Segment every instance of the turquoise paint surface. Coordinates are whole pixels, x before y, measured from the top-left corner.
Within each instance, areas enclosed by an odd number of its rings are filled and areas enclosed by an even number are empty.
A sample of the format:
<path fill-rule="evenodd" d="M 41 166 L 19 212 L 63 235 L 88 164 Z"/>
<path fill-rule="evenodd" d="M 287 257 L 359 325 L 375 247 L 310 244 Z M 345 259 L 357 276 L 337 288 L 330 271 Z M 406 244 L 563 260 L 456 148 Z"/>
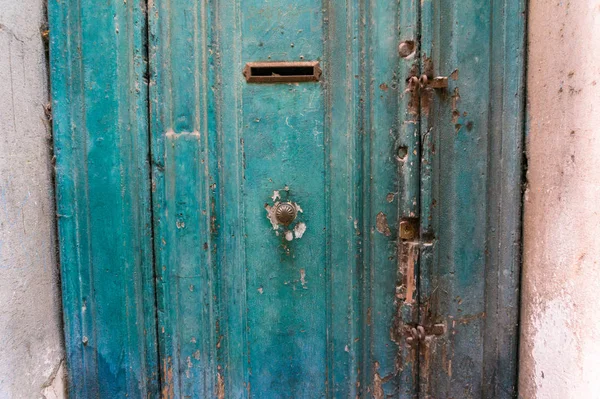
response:
<path fill-rule="evenodd" d="M 50 2 L 51 52 L 59 228 L 70 389 L 73 398 L 122 397 L 204 398 L 399 397 L 512 397 L 515 391 L 519 221 L 523 70 L 523 5 L 521 1 L 460 3 L 332 0 L 196 2 L 174 0 L 143 3 Z M 247 61 L 321 61 L 322 82 L 291 84 L 246 84 L 241 70 Z M 265 207 L 290 200 L 303 208 L 296 222 L 307 225 L 302 237 L 271 225 Z M 407 78 L 425 73 L 448 76 L 457 70 L 447 90 L 407 92 Z M 406 342 L 406 331 L 418 324 L 428 327 L 443 323 L 445 332 L 412 346 Z M 421 236 L 405 242 L 399 238 L 399 221 L 416 222 Z M 404 40 L 415 41 L 415 54 L 400 58 L 397 45 Z"/>
<path fill-rule="evenodd" d="M 327 265 L 324 261 L 327 243 L 325 185 L 326 166 L 323 127 L 325 113 L 322 85 L 318 84 L 243 84 L 240 93 L 242 97 L 242 112 L 240 132 L 244 152 L 243 181 L 245 218 L 246 278 L 249 383 L 252 397 L 321 397 L 325 395 L 326 382 L 327 306 Z M 322 60 L 323 17 L 319 0 L 303 0 L 292 2 L 241 1 L 242 30 L 241 62 L 272 60 Z M 282 229 L 275 231 L 266 217 L 265 203 L 273 205 L 274 190 L 282 197 L 276 200 L 296 202 L 303 209 L 297 221 L 306 225 L 306 232 L 301 238 L 288 241 Z"/>
<path fill-rule="evenodd" d="M 387 50 L 398 41 L 390 32 L 399 31 L 400 15 L 394 2 L 385 2 L 369 10 L 357 3 L 304 1 L 294 3 L 253 1 L 222 4 L 198 3 L 157 3 L 150 13 L 151 36 L 150 49 L 155 232 L 158 266 L 159 339 L 163 391 L 170 397 L 224 395 L 228 397 L 342 397 L 368 394 L 385 376 L 384 391 L 397 392 L 399 384 L 397 354 L 400 343 L 389 338 L 396 319 L 395 294 L 398 271 L 396 257 L 398 186 L 395 141 L 400 122 L 398 110 L 400 87 L 397 52 Z M 320 60 L 324 74 L 321 82 L 294 84 L 247 84 L 241 73 L 245 62 Z M 288 241 L 284 227 L 273 229 L 264 206 L 273 206 L 276 201 L 293 201 L 303 208 L 296 222 L 307 226 L 303 235 Z M 388 230 L 380 232 L 375 226 L 379 212 L 388 214 Z M 381 20 L 377 28 L 364 29 L 360 15 Z M 359 78 L 368 73 L 373 79 Z"/>

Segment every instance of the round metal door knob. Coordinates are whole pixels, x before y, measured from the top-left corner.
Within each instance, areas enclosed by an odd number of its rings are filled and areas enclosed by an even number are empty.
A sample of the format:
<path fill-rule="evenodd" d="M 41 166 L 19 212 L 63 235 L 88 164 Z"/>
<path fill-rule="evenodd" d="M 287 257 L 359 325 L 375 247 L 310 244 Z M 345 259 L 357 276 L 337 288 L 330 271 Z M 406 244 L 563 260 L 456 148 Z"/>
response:
<path fill-rule="evenodd" d="M 295 205 L 289 202 L 285 202 L 277 205 L 275 212 L 275 214 L 277 221 L 285 226 L 287 226 L 294 221 L 297 215 L 297 210 Z"/>

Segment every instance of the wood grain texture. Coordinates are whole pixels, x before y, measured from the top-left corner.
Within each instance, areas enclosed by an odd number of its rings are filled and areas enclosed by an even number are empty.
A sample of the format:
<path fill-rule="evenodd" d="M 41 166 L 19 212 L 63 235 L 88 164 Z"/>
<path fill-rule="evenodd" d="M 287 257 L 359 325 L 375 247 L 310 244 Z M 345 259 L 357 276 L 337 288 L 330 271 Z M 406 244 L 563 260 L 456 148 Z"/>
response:
<path fill-rule="evenodd" d="M 145 71 L 145 11 L 139 1 L 102 3 L 73 1 L 49 1 L 52 88 L 54 123 L 54 146 L 56 157 L 56 188 L 65 331 L 70 398 L 154 397 L 158 391 L 153 276 L 151 246 L 150 196 L 148 158 L 147 91 L 143 78 Z"/>
<path fill-rule="evenodd" d="M 210 22 L 212 18 L 204 2 L 174 1 L 151 3 L 149 11 L 150 25 L 150 81 L 153 201 L 157 282 L 157 295 L 161 380 L 161 390 L 163 398 L 196 397 L 210 397 L 214 394 L 218 379 L 216 348 L 218 336 L 215 298 L 217 294 L 215 262 L 216 230 L 214 214 L 216 176 L 210 174 L 214 155 L 214 138 L 208 136 L 215 120 L 207 114 L 213 102 L 208 95 L 213 78 L 209 70 Z"/>

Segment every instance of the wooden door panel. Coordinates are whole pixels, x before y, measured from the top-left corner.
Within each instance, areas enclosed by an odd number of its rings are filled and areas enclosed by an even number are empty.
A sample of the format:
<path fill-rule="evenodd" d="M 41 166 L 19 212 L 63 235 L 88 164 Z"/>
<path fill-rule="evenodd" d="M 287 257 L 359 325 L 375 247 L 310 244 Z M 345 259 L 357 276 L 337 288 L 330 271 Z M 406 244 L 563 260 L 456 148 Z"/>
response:
<path fill-rule="evenodd" d="M 397 392 L 400 376 L 398 346 L 389 336 L 397 320 L 395 302 L 397 267 L 398 162 L 396 152 L 400 85 L 397 52 L 388 50 L 397 40 L 388 33 L 399 30 L 399 10 L 392 0 L 367 9 L 356 3 L 304 1 L 295 3 L 251 1 L 229 4 L 157 3 L 151 13 L 151 39 L 153 140 L 155 233 L 159 279 L 158 299 L 163 389 L 172 396 L 224 394 L 228 396 L 285 397 L 351 396 L 372 391 Z M 323 70 L 322 82 L 291 84 L 248 84 L 240 73 L 247 61 L 319 61 Z M 278 201 L 292 201 L 302 208 L 297 221 L 305 226 L 302 236 L 286 236 L 286 229 L 273 230 L 265 208 Z M 380 21 L 368 29 L 361 25 L 364 17 Z"/>

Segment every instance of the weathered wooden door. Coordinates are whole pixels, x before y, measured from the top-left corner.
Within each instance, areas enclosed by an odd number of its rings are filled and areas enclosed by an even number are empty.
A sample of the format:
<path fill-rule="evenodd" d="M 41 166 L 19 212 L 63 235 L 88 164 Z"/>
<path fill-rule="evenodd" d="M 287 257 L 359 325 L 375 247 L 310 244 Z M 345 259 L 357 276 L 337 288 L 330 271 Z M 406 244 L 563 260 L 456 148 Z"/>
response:
<path fill-rule="evenodd" d="M 71 394 L 75 397 L 252 398 L 482 398 L 509 398 L 515 396 L 520 202 L 524 1 L 454 1 L 192 0 L 116 1 L 50 1 L 60 240 Z"/>

